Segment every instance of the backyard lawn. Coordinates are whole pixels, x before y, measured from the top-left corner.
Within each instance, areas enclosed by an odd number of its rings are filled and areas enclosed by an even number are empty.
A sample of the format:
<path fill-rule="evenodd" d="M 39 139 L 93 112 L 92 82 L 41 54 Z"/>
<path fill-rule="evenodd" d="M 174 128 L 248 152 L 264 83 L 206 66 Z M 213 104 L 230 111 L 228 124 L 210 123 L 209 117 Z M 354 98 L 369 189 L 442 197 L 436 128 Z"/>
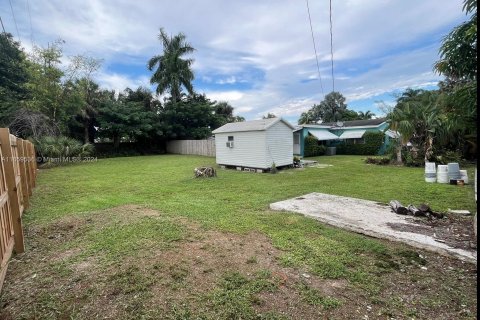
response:
<path fill-rule="evenodd" d="M 162 155 L 105 159 L 94 162 L 40 170 L 30 209 L 24 213 L 26 253 L 11 260 L 1 297 L 0 319 L 299 319 L 372 319 L 405 318 L 428 319 L 474 319 L 476 315 L 476 266 L 396 243 L 375 239 L 329 227 L 299 215 L 269 211 L 269 203 L 312 192 L 319 192 L 359 198 L 386 203 L 394 198 L 406 204 L 428 203 L 434 211 L 445 211 L 449 208 L 476 210 L 472 185 L 458 186 L 424 183 L 423 168 L 366 165 L 360 156 L 339 156 L 314 158 L 330 167 L 281 170 L 278 174 L 258 174 L 219 169 L 217 178 L 193 179 L 193 167 L 214 165 L 214 158 L 193 156 Z M 473 169 L 467 168 L 472 182 Z"/>

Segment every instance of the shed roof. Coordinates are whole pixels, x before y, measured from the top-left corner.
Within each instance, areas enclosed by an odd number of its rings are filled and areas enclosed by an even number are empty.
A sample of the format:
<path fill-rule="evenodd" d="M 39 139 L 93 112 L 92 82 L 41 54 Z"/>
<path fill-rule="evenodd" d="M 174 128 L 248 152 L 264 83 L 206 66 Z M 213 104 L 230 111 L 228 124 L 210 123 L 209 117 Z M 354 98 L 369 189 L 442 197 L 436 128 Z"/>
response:
<path fill-rule="evenodd" d="M 294 128 L 289 122 L 281 118 L 269 118 L 267 119 L 255 120 L 249 121 L 228 123 L 223 126 L 218 128 L 211 133 L 215 133 L 213 134 L 222 133 L 234 132 L 255 131 L 262 131 L 267 129 L 280 121 L 284 123 L 294 131 Z"/>

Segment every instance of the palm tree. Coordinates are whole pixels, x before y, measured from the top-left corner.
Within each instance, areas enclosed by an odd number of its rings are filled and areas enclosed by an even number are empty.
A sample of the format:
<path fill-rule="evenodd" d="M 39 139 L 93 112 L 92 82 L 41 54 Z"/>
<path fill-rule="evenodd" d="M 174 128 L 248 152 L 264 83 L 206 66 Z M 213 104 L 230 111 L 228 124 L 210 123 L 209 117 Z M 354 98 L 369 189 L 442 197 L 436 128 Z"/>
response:
<path fill-rule="evenodd" d="M 412 109 L 409 103 L 407 102 L 403 104 L 403 108 L 397 107 L 392 110 L 387 116 L 387 121 L 391 130 L 400 134 L 397 147 L 397 163 L 402 164 L 402 147 L 408 143 L 414 133 L 414 127 L 411 120 L 412 115 L 411 113 Z"/>
<path fill-rule="evenodd" d="M 168 90 L 174 102 L 179 101 L 181 97 L 181 86 L 185 87 L 189 94 L 193 94 L 193 89 L 192 82 L 194 78 L 194 72 L 190 69 L 194 59 L 182 59 L 183 56 L 194 51 L 194 49 L 190 44 L 186 42 L 186 37 L 182 32 L 170 38 L 166 33 L 161 27 L 159 38 L 163 45 L 163 54 L 152 57 L 148 63 L 148 69 L 151 71 L 156 67 L 150 81 L 153 84 L 158 84 L 156 90 L 157 94 L 162 94 Z"/>
<path fill-rule="evenodd" d="M 373 113 L 369 110 L 365 112 L 361 111 L 358 112 L 358 116 L 360 119 L 361 120 L 365 120 L 372 119 L 373 115 L 374 116 L 376 115 Z"/>

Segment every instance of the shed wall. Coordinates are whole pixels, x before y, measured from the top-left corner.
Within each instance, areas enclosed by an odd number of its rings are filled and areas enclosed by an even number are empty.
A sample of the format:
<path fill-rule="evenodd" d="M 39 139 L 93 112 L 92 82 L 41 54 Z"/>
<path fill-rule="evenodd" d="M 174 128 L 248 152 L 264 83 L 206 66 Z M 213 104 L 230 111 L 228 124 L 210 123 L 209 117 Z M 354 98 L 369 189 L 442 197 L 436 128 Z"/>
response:
<path fill-rule="evenodd" d="M 239 166 L 263 169 L 271 167 L 265 163 L 267 154 L 266 147 L 266 131 L 248 131 L 243 132 L 219 133 L 215 134 L 216 156 L 216 163 L 222 165 Z M 228 140 L 228 136 L 234 136 L 234 147 L 230 148 L 226 146 Z"/>
<path fill-rule="evenodd" d="M 290 128 L 282 122 L 278 122 L 272 126 L 266 131 L 267 143 L 266 142 L 267 150 L 267 162 L 266 164 L 269 168 L 272 164 L 274 162 L 276 166 L 282 166 L 289 165 L 293 164 L 293 138 L 292 129 Z"/>

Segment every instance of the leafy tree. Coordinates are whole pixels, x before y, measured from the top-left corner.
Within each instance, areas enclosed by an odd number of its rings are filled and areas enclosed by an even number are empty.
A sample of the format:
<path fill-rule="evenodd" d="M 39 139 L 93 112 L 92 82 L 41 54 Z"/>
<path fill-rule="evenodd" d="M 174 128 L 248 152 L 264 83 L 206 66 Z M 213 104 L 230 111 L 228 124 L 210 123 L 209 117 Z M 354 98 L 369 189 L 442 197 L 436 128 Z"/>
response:
<path fill-rule="evenodd" d="M 14 41 L 12 35 L 7 33 L 2 33 L 0 36 L 0 126 L 7 126 L 12 116 L 25 102 L 28 97 L 28 91 L 26 85 L 28 81 L 27 62 L 25 53 L 22 50 L 19 43 Z"/>
<path fill-rule="evenodd" d="M 359 120 L 361 119 L 361 116 L 356 111 L 347 109 L 342 115 L 342 120 L 346 121 Z"/>
<path fill-rule="evenodd" d="M 62 50 L 61 46 L 63 41 L 59 40 L 50 45 L 46 48 L 34 47 L 33 52 L 30 57 L 30 61 L 28 70 L 30 77 L 26 87 L 31 91 L 32 97 L 27 104 L 28 108 L 36 111 L 40 111 L 55 123 L 63 123 L 66 117 L 65 110 L 62 109 L 62 97 L 63 91 L 61 79 L 64 74 L 60 67 L 62 54 Z"/>
<path fill-rule="evenodd" d="M 151 112 L 145 111 L 144 107 L 141 102 L 129 101 L 124 94 L 115 97 L 115 91 L 103 91 L 99 109 L 99 113 L 97 118 L 99 125 L 99 133 L 100 137 L 108 138 L 112 139 L 115 149 L 119 148 L 121 140 L 128 141 L 134 141 L 139 137 L 146 136 L 152 130 L 154 123 Z"/>
<path fill-rule="evenodd" d="M 421 150 L 424 156 L 424 161 L 431 159 L 433 155 L 433 148 L 436 141 L 446 141 L 449 133 L 444 125 L 446 120 L 439 105 L 439 95 L 438 91 L 432 91 L 407 89 L 397 100 L 397 103 L 393 111 L 386 117 L 390 125 L 390 129 L 399 132 L 401 139 L 397 151 L 397 162 L 401 163 L 401 147 L 410 141 L 415 147 Z"/>
<path fill-rule="evenodd" d="M 443 40 L 440 49 L 440 60 L 435 63 L 435 68 L 437 72 L 446 76 L 448 81 L 458 82 L 476 80 L 477 72 L 477 4 L 475 0 L 464 0 L 463 10 L 468 14 L 472 14 L 469 20 L 454 28 Z"/>
<path fill-rule="evenodd" d="M 93 81 L 93 76 L 101 66 L 103 60 L 83 55 L 77 55 L 70 58 L 70 64 L 67 70 L 68 81 L 65 83 L 64 94 L 70 91 L 67 89 L 73 89 L 69 92 L 73 94 L 73 100 L 70 96 L 70 102 L 75 101 L 76 105 L 76 118 L 83 128 L 83 137 L 84 143 L 93 142 L 93 137 L 90 133 L 95 121 L 99 100 L 98 95 L 99 85 Z"/>
<path fill-rule="evenodd" d="M 345 103 L 345 97 L 341 93 L 337 92 L 331 92 L 326 95 L 324 99 L 321 103 L 317 105 L 315 104 L 311 109 L 306 112 L 302 113 L 299 120 L 299 124 L 316 123 L 320 121 L 325 122 L 330 122 L 342 120 L 344 115 L 347 110 L 347 106 Z"/>
<path fill-rule="evenodd" d="M 156 93 L 161 94 L 168 90 L 174 102 L 181 100 L 182 85 L 187 90 L 189 94 L 193 94 L 193 89 L 192 82 L 194 78 L 194 72 L 190 69 L 194 59 L 183 59 L 182 57 L 187 54 L 191 53 L 195 50 L 190 44 L 186 42 L 186 37 L 182 32 L 172 37 L 168 36 L 163 28 L 160 29 L 159 39 L 162 43 L 163 47 L 163 54 L 152 57 L 147 64 L 150 71 L 155 70 L 151 78 L 151 84 L 157 84 Z"/>
<path fill-rule="evenodd" d="M 446 126 L 452 131 L 456 131 L 455 139 L 458 145 L 469 146 L 470 152 L 470 156 L 476 157 L 477 139 L 477 2 L 474 0 L 464 0 L 463 9 L 467 15 L 471 14 L 470 19 L 456 27 L 443 39 L 440 49 L 440 60 L 436 62 L 434 69 L 447 78 L 439 83 L 440 91 L 442 96 L 440 102 L 443 108 L 443 112 L 447 118 Z"/>
<path fill-rule="evenodd" d="M 218 102 L 216 102 L 213 106 L 215 118 L 212 126 L 212 130 L 222 126 L 227 123 L 236 122 L 240 122 L 245 121 L 245 118 L 244 118 L 240 116 L 234 116 L 233 114 L 234 108 L 227 102 L 222 101 Z"/>
<path fill-rule="evenodd" d="M 183 95 L 180 101 L 175 102 L 171 99 L 164 103 L 163 110 L 161 117 L 164 128 L 164 134 L 170 139 L 203 139 L 207 138 L 211 135 L 212 127 L 216 122 L 216 118 L 214 113 L 215 103 L 209 100 L 203 93 L 203 95 L 193 94 L 195 95 L 187 96 Z"/>
<path fill-rule="evenodd" d="M 267 112 L 267 115 L 265 115 L 261 118 L 265 119 L 276 118 L 278 117 L 274 114 L 269 112 L 268 114 Z"/>

